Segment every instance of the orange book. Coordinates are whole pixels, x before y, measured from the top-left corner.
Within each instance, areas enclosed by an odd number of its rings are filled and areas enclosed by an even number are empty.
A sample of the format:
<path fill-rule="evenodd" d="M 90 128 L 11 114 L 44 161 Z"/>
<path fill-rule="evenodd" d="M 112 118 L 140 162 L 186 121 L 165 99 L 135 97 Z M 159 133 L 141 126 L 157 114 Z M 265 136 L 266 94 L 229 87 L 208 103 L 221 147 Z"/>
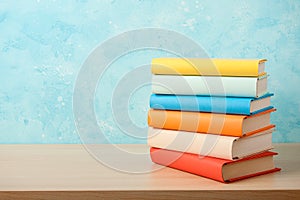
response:
<path fill-rule="evenodd" d="M 275 168 L 273 158 L 278 153 L 270 152 L 268 151 L 235 161 L 211 157 L 202 157 L 196 154 L 184 153 L 177 151 L 173 151 L 164 149 L 154 148 L 150 148 L 150 154 L 152 161 L 158 164 L 166 166 L 201 176 L 222 182 L 227 183 L 235 181 L 269 173 L 282 170 L 279 168 Z"/>
<path fill-rule="evenodd" d="M 216 134 L 227 136 L 233 136 L 240 137 L 257 133 L 275 126 L 270 123 L 270 113 L 277 109 L 270 109 L 251 116 L 226 114 L 212 113 L 195 112 L 183 111 L 161 110 L 157 110 L 151 109 L 148 113 L 148 125 L 152 127 L 157 128 L 175 130 L 180 130 L 184 131 L 205 133 Z"/>

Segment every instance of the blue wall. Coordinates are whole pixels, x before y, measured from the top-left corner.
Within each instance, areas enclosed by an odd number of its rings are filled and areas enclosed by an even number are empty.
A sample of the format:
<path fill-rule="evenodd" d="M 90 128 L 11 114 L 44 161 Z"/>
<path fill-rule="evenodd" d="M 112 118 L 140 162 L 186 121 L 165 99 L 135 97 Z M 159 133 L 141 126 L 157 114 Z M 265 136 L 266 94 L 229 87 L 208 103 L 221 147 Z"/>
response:
<path fill-rule="evenodd" d="M 206 51 L 210 57 L 261 58 L 268 58 L 267 70 L 270 75 L 269 89 L 276 94 L 272 101 L 278 110 L 272 117 L 272 122 L 277 124 L 277 129 L 273 137 L 273 142 L 300 142 L 300 97 L 299 93 L 300 75 L 300 1 L 293 0 L 275 1 L 271 0 L 241 1 L 230 0 L 213 2 L 214 1 L 137 1 L 133 0 L 119 1 L 115 0 L 107 1 L 89 1 L 85 0 L 69 1 L 49 1 L 45 0 L 29 1 L 8 1 L 0 1 L 0 139 L 0 143 L 80 143 L 73 120 L 72 103 L 72 96 L 75 80 L 82 64 L 89 54 L 97 45 L 111 37 L 128 30 L 146 27 L 156 27 L 170 29 L 184 34 L 199 43 Z M 112 118 L 105 114 L 110 112 L 108 103 L 103 109 L 98 109 L 99 125 L 106 133 L 112 142 L 125 143 L 140 143 L 145 142 L 121 135 L 120 131 L 116 129 Z M 148 107 L 149 88 L 143 88 L 132 98 L 130 110 L 133 121 L 140 126 L 146 126 L 145 111 Z M 150 63 L 153 56 L 161 56 L 159 52 L 150 52 L 145 53 L 137 53 L 128 56 L 113 65 L 121 65 L 125 71 L 137 63 Z M 114 86 L 114 79 L 106 79 L 104 90 L 111 91 Z"/>

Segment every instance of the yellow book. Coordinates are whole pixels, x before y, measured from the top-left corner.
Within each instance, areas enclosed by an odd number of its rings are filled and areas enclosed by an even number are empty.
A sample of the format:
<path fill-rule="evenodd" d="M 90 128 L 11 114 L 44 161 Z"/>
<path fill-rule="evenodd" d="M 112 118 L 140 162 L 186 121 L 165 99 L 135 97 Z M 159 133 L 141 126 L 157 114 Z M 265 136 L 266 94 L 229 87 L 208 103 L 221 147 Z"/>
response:
<path fill-rule="evenodd" d="M 206 58 L 156 58 L 152 60 L 151 69 L 153 74 L 168 75 L 185 75 L 222 76 L 241 76 L 256 77 L 260 76 L 265 73 L 265 65 L 266 59 L 222 59 L 212 58 L 214 59 Z"/>

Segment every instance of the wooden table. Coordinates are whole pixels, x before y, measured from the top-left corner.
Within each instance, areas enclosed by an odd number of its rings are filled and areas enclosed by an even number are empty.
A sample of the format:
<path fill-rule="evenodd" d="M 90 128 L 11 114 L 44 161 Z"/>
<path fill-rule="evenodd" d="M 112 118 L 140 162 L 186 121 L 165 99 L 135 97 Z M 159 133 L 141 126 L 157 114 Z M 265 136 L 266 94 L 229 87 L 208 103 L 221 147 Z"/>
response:
<path fill-rule="evenodd" d="M 98 199 L 102 197 L 110 198 L 145 199 L 151 199 L 155 198 L 162 199 L 173 199 L 177 198 L 192 199 L 198 199 L 201 197 L 205 199 L 252 199 L 256 198 L 265 199 L 300 199 L 300 143 L 296 144 L 275 144 L 275 151 L 280 154 L 275 158 L 276 166 L 282 168 L 281 172 L 260 176 L 228 184 L 221 183 L 194 175 L 169 168 L 165 168 L 149 173 L 135 174 L 119 172 L 101 164 L 89 154 L 82 145 L 0 145 L 0 199 L 56 199 L 59 197 L 63 199 Z M 121 147 L 130 151 L 147 152 L 149 148 L 145 145 L 121 145 Z M 101 148 L 105 150 L 109 145 L 101 145 Z M 147 165 L 156 166 L 148 160 Z"/>

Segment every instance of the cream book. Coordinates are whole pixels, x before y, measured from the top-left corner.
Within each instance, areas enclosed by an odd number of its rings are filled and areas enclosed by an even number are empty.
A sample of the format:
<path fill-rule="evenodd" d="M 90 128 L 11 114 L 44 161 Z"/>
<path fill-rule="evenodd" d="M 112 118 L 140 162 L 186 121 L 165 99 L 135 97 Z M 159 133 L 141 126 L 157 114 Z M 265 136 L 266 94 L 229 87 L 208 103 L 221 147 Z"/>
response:
<path fill-rule="evenodd" d="M 211 76 L 185 76 L 163 75 L 152 75 L 152 92 L 156 94 L 165 94 L 188 95 L 197 95 L 220 96 L 247 97 L 258 97 L 262 96 L 267 93 L 267 76 L 265 73 L 263 76 L 257 77 L 233 77 Z"/>
<path fill-rule="evenodd" d="M 272 133 L 275 128 L 272 128 L 250 136 L 242 137 L 224 136 L 218 135 L 197 133 L 181 131 L 170 130 L 164 129 L 158 129 L 149 127 L 148 132 L 148 146 L 159 148 L 177 151 L 219 158 L 232 160 L 239 159 L 261 152 L 272 149 Z"/>

